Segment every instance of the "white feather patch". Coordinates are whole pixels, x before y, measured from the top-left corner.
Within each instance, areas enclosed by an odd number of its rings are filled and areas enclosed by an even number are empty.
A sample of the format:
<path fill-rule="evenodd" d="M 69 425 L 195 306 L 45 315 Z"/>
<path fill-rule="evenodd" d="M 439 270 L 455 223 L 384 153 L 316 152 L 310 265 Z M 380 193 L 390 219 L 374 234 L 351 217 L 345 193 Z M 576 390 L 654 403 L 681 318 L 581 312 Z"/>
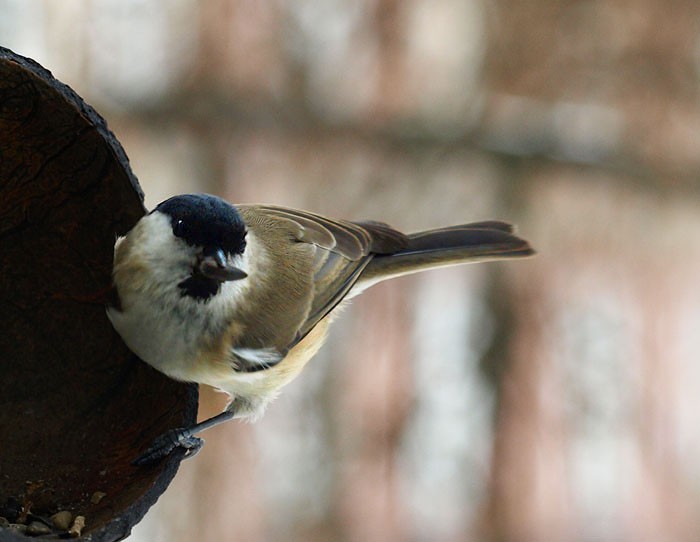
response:
<path fill-rule="evenodd" d="M 276 349 L 271 347 L 258 349 L 242 347 L 234 347 L 232 350 L 235 356 L 247 362 L 250 367 L 260 366 L 265 367 L 272 367 L 281 361 L 285 357 Z"/>

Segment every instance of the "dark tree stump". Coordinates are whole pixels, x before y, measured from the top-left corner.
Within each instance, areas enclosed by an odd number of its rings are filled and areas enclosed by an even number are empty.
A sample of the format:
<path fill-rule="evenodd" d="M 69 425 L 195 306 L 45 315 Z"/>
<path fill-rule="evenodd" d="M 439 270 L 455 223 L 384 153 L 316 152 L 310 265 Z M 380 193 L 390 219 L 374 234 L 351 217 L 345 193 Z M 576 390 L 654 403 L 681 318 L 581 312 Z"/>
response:
<path fill-rule="evenodd" d="M 176 453 L 155 467 L 137 468 L 129 464 L 156 436 L 171 428 L 193 423 L 196 419 L 197 387 L 173 382 L 137 359 L 122 342 L 106 317 L 104 304 L 111 280 L 113 246 L 116 236 L 127 232 L 144 213 L 142 193 L 122 149 L 102 118 L 70 89 L 36 63 L 0 47 L 0 331 L 0 505 L 12 496 L 36 514 L 46 516 L 63 509 L 86 517 L 82 540 L 110 542 L 124 538 L 170 483 L 183 456 Z M 0 527 L 0 541 L 31 539 Z"/>

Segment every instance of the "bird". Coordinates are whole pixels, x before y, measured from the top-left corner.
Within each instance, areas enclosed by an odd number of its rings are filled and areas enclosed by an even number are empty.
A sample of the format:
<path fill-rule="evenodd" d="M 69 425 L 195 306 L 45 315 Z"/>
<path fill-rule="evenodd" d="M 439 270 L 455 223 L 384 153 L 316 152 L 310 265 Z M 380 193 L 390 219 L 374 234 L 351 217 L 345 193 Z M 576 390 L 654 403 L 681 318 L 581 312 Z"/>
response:
<path fill-rule="evenodd" d="M 115 299 L 106 308 L 108 318 L 125 343 L 139 358 L 174 380 L 210 385 L 227 393 L 231 399 L 222 413 L 190 426 L 171 429 L 156 439 L 133 463 L 140 466 L 155 463 L 181 447 L 186 458 L 195 455 L 204 443 L 197 433 L 233 418 L 255 421 L 284 386 L 293 380 L 319 350 L 341 305 L 378 282 L 423 270 L 471 262 L 524 257 L 535 254 L 528 242 L 515 235 L 511 224 L 490 220 L 405 234 L 382 222 L 333 219 L 311 212 L 273 205 L 234 205 L 215 195 L 195 193 L 170 197 L 139 219 L 132 229 L 115 241 L 112 276 Z"/>

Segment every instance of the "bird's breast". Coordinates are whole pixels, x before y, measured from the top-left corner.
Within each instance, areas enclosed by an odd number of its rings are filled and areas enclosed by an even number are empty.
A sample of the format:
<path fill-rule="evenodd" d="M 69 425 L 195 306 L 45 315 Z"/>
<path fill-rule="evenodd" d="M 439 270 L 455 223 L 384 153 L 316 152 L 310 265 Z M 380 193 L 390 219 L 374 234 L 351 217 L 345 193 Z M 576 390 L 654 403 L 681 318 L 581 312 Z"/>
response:
<path fill-rule="evenodd" d="M 305 338 L 292 348 L 280 362 L 270 368 L 254 372 L 237 371 L 232 369 L 233 363 L 231 349 L 219 349 L 202 352 L 198 360 L 196 371 L 200 382 L 204 382 L 235 397 L 256 398 L 272 400 L 280 389 L 295 379 L 309 361 L 318 351 L 323 344 L 327 333 L 328 323 L 325 319 L 317 325 Z"/>

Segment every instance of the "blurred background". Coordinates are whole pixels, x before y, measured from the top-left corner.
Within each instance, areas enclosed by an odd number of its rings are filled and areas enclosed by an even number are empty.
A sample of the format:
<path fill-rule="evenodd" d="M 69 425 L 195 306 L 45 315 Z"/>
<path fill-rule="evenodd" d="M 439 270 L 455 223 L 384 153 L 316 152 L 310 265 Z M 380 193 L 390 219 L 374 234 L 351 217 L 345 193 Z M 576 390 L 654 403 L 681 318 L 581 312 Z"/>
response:
<path fill-rule="evenodd" d="M 207 444 L 196 459 L 184 462 L 173 484 L 130 537 L 134 541 L 323 541 L 646 542 L 700 541 L 700 288 L 700 3 L 694 0 L 467 0 L 168 0 L 0 0 L 0 44 L 40 62 L 92 104 L 107 120 L 128 153 L 150 207 L 171 194 L 207 190 L 237 202 L 270 202 L 352 219 L 378 218 L 406 231 L 491 218 L 514 222 L 540 253 L 534 259 L 447 269 L 376 286 L 344 312 L 321 354 L 256 424 L 230 423 L 205 433 Z M 200 418 L 220 412 L 226 397 L 203 388 Z"/>

